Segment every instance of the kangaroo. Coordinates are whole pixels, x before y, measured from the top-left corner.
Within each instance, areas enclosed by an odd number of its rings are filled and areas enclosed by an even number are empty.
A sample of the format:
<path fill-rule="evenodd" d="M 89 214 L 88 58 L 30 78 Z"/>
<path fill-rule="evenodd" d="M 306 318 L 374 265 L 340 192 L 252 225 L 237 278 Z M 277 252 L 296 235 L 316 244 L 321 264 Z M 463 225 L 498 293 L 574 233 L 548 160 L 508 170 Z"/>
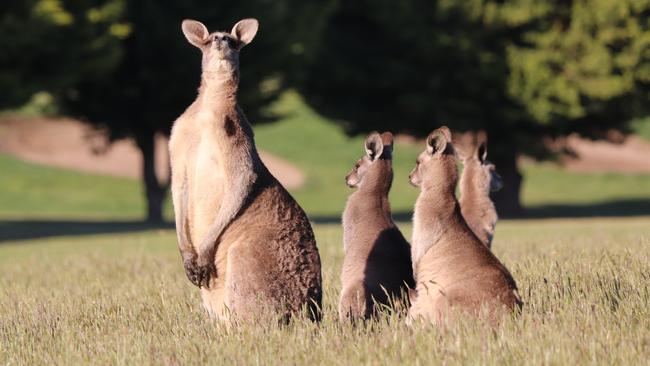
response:
<path fill-rule="evenodd" d="M 410 254 L 410 246 L 392 220 L 388 196 L 393 178 L 392 163 L 393 135 L 388 132 L 381 134 L 373 131 L 365 141 L 366 155 L 360 158 L 345 179 L 348 186 L 357 189 L 348 199 L 342 218 L 344 234 L 344 246 L 345 256 L 341 275 L 342 291 L 339 306 L 339 316 L 341 320 L 362 318 L 367 319 L 376 314 L 375 303 L 390 306 L 392 300 L 399 300 L 402 294 L 407 293 L 408 289 L 414 287 Z"/>
<path fill-rule="evenodd" d="M 254 38 L 258 28 L 257 19 L 245 19 L 235 24 L 231 32 L 209 32 L 202 23 L 192 20 L 183 20 L 182 29 L 188 41 L 202 51 L 202 74 L 198 97 L 174 123 L 169 144 L 172 172 L 172 192 L 178 243 L 187 277 L 200 289 L 204 307 L 212 315 L 225 321 L 233 316 L 243 319 L 255 318 L 267 310 L 284 318 L 306 307 L 312 318 L 318 318 L 322 294 L 320 258 L 311 226 L 303 210 L 263 164 L 255 147 L 253 131 L 237 102 L 240 50 Z"/>
<path fill-rule="evenodd" d="M 421 192 L 416 202 L 413 219 L 412 258 L 416 283 L 416 295 L 409 311 L 409 320 L 422 319 L 438 325 L 445 325 L 451 319 L 449 311 L 453 308 L 486 317 L 491 324 L 496 324 L 503 313 L 522 307 L 522 303 L 518 295 L 516 283 L 507 269 L 473 233 L 461 215 L 459 204 L 454 194 L 458 176 L 454 149 L 451 143 L 451 133 L 447 127 L 441 127 L 430 134 L 426 141 L 426 148 L 418 157 L 415 167 L 409 176 L 410 183 L 420 188 Z"/>
<path fill-rule="evenodd" d="M 462 215 L 468 225 L 483 244 L 490 248 L 494 234 L 494 232 L 498 217 L 494 204 L 490 198 L 490 192 L 499 191 L 502 187 L 502 179 L 491 162 L 487 161 L 487 143 L 483 140 L 477 148 L 470 153 L 463 153 L 459 148 L 459 154 L 464 166 L 460 180 L 460 205 Z"/>

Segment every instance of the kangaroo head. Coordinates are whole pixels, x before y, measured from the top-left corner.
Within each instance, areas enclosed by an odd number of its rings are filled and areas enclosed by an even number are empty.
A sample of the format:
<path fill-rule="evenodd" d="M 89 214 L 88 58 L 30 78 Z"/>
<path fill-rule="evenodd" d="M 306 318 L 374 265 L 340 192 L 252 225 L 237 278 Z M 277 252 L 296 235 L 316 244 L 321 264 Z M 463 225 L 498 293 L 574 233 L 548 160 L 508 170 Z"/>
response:
<path fill-rule="evenodd" d="M 250 18 L 242 20 L 235 24 L 230 33 L 226 32 L 217 32 L 209 33 L 205 25 L 198 21 L 192 20 L 184 20 L 182 23 L 182 29 L 185 36 L 190 43 L 200 49 L 203 55 L 202 62 L 203 73 L 207 76 L 215 76 L 221 74 L 229 75 L 233 73 L 237 73 L 239 69 L 239 53 L 242 48 L 253 40 L 258 29 L 258 20 Z"/>
<path fill-rule="evenodd" d="M 379 170 L 387 165 L 390 169 L 392 159 L 393 141 L 393 135 L 389 132 L 385 132 L 381 134 L 377 132 L 373 132 L 369 134 L 364 143 L 366 154 L 361 157 L 356 163 L 352 170 L 345 176 L 346 184 L 352 188 L 358 188 L 367 177 L 373 175 L 371 172 Z M 392 180 L 392 173 L 389 179 Z"/>
<path fill-rule="evenodd" d="M 483 140 L 471 154 L 462 154 L 462 159 L 464 168 L 467 172 L 467 176 L 471 176 L 473 184 L 477 185 L 480 190 L 486 193 L 500 190 L 504 184 L 501 177 L 497 172 L 494 164 L 487 160 L 487 143 Z"/>
<path fill-rule="evenodd" d="M 430 133 L 426 140 L 425 150 L 418 156 L 415 167 L 409 175 L 409 180 L 411 184 L 424 190 L 434 186 L 455 187 L 457 179 L 457 170 L 455 160 L 455 154 L 453 146 L 451 142 L 451 131 L 445 125 Z"/>

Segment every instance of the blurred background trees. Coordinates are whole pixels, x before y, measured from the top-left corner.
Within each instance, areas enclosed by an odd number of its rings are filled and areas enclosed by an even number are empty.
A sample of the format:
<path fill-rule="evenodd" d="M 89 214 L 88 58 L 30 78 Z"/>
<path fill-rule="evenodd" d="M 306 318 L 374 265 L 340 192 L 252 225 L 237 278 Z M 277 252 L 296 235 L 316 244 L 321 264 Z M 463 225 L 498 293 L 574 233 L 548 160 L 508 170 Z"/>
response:
<path fill-rule="evenodd" d="M 66 3 L 54 0 L 8 0 L 0 3 L 0 82 L 0 109 L 10 108 L 20 106 L 27 102 L 37 93 L 45 91 L 57 92 L 65 89 L 89 76 L 107 74 L 115 68 L 121 57 L 120 39 L 127 36 L 119 23 L 120 11 L 109 11 L 120 3 L 116 0 L 94 1 L 83 0 Z M 108 13 L 100 18 L 90 16 L 94 6 L 108 9 Z"/>
<path fill-rule="evenodd" d="M 0 3 L 0 108 L 18 107 L 43 90 L 52 94 L 61 113 L 75 116 L 106 132 L 110 140 L 132 137 L 142 152 L 149 221 L 159 221 L 168 182 L 157 179 L 154 169 L 154 135 L 167 135 L 173 121 L 194 99 L 199 82 L 201 54 L 183 39 L 179 24 L 184 17 L 201 20 L 212 30 L 227 29 L 243 17 L 258 17 L 262 25 L 253 46 L 243 51 L 240 100 L 251 122 L 269 121 L 277 117 L 268 113 L 268 106 L 289 88 L 295 88 L 316 111 L 340 124 L 350 136 L 377 129 L 423 136 L 443 123 L 458 131 L 486 131 L 490 141 L 490 159 L 495 162 L 505 181 L 505 189 L 495 195 L 500 214 L 519 213 L 521 177 L 516 159 L 523 154 L 539 159 L 554 157 L 548 141 L 573 133 L 594 138 L 613 138 L 627 132 L 629 119 L 650 115 L 650 0 L 504 0 L 477 0 L 341 1 L 257 0 L 244 2 L 123 0 L 11 0 Z"/>
<path fill-rule="evenodd" d="M 504 189 L 494 196 L 500 213 L 515 214 L 521 210 L 519 199 L 521 178 L 515 161 L 520 154 L 547 159 L 551 154 L 545 142 L 549 139 L 575 132 L 592 137 L 606 137 L 612 129 L 626 131 L 629 118 L 648 115 L 649 96 L 647 91 L 650 50 L 648 46 L 650 1 L 562 0 L 543 2 L 524 0 L 495 1 L 481 0 L 459 2 L 450 0 L 368 1 L 341 2 L 330 18 L 317 56 L 300 88 L 307 101 L 320 112 L 340 123 L 349 134 L 364 133 L 376 129 L 424 136 L 442 123 L 461 131 L 487 131 L 490 141 L 490 159 L 495 162 L 505 181 Z"/>

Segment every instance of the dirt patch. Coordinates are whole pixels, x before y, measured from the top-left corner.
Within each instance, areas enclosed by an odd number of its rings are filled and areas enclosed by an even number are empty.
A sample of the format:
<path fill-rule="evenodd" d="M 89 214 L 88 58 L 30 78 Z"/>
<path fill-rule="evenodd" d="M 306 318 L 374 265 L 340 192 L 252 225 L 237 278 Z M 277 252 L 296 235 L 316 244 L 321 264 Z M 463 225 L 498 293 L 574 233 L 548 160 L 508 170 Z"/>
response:
<path fill-rule="evenodd" d="M 566 142 L 568 147 L 574 151 L 578 155 L 574 158 L 569 157 L 564 160 L 564 165 L 568 170 L 586 172 L 608 172 L 631 173 L 650 173 L 650 143 L 636 136 L 629 136 L 622 144 L 617 144 L 604 141 L 593 141 L 584 139 L 577 136 L 569 136 Z"/>
<path fill-rule="evenodd" d="M 7 117 L 0 120 L 0 152 L 9 154 L 27 161 L 53 166 L 88 172 L 124 177 L 141 178 L 142 156 L 132 140 L 123 140 L 107 145 L 103 136 L 82 123 L 73 119 L 61 118 L 54 119 L 44 118 Z M 298 188 L 304 184 L 305 178 L 301 170 L 290 163 L 282 159 L 265 152 L 260 152 L 262 159 L 273 174 L 288 188 Z M 156 139 L 156 169 L 159 176 L 165 176 L 168 171 L 167 139 L 161 136 Z"/>

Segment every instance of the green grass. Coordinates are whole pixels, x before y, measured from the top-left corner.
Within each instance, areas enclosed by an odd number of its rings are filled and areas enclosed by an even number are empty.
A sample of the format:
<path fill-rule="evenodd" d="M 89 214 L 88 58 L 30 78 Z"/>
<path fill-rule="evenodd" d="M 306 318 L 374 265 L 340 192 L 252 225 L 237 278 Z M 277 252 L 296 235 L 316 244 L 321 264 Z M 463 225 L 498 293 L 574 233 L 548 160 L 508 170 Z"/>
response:
<path fill-rule="evenodd" d="M 398 317 L 386 318 L 370 327 L 353 328 L 336 322 L 336 304 L 340 288 L 339 273 L 342 258 L 341 231 L 339 225 L 317 225 L 316 233 L 322 259 L 325 291 L 324 302 L 325 320 L 317 327 L 305 320 L 298 320 L 281 329 L 277 324 L 251 324 L 228 328 L 208 319 L 201 307 L 198 292 L 185 278 L 172 229 L 132 234 L 70 237 L 33 241 L 10 242 L 0 245 L 0 364 L 105 364 L 109 365 L 158 364 L 251 364 L 274 365 L 300 364 L 319 365 L 359 364 L 378 365 L 411 364 L 505 364 L 516 365 L 617 364 L 624 365 L 647 364 L 650 348 L 650 217 L 621 220 L 547 220 L 504 222 L 498 226 L 494 250 L 512 271 L 526 304 L 521 317 L 508 320 L 493 332 L 469 318 L 443 333 L 435 329 L 408 329 Z M 410 227 L 405 226 L 405 234 L 409 235 Z"/>
<path fill-rule="evenodd" d="M 645 117 L 647 118 L 643 118 L 637 119 L 632 121 L 631 126 L 634 133 L 647 140 L 650 141 L 650 117 Z"/>
<path fill-rule="evenodd" d="M 86 174 L 63 169 L 47 167 L 23 162 L 9 156 L 0 154 L 0 171 L 2 175 L 0 186 L 0 217 L 23 218 L 42 218 L 47 217 L 68 218 L 118 218 L 122 219 L 141 218 L 144 211 L 143 196 L 139 182 L 128 179 Z"/>
<path fill-rule="evenodd" d="M 542 163 L 523 166 L 523 174 L 525 178 L 522 195 L 525 205 L 533 207 L 550 204 L 583 204 L 622 200 L 646 199 L 650 201 L 650 174 L 589 173 L 565 171 L 550 163 Z"/>

